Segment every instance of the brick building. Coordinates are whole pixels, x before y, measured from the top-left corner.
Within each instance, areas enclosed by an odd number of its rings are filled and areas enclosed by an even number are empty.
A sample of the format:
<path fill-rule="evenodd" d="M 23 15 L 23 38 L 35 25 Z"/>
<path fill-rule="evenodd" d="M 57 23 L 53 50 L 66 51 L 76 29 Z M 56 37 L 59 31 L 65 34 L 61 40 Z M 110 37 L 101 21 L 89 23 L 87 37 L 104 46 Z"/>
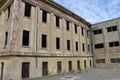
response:
<path fill-rule="evenodd" d="M 78 71 L 82 69 L 89 69 L 93 64 L 91 51 L 90 36 L 90 26 L 92 25 L 80 17 L 63 7 L 51 0 L 1 0 L 0 5 L 0 80 L 21 80 L 25 78 L 32 78 L 39 77 L 47 75 L 54 75 L 60 73 L 64 73 L 74 71 Z"/>

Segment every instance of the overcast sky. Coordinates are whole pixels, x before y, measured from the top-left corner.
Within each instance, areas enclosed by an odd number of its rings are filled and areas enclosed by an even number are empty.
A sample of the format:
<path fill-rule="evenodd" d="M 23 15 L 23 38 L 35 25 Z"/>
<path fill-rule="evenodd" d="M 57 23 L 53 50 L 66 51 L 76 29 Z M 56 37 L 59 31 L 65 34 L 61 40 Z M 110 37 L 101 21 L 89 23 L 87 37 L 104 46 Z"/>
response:
<path fill-rule="evenodd" d="M 56 2 L 60 4 L 70 10 L 86 20 L 87 21 L 93 24 L 96 23 L 111 19 L 115 18 L 119 18 L 120 16 L 120 0 L 53 0 Z"/>

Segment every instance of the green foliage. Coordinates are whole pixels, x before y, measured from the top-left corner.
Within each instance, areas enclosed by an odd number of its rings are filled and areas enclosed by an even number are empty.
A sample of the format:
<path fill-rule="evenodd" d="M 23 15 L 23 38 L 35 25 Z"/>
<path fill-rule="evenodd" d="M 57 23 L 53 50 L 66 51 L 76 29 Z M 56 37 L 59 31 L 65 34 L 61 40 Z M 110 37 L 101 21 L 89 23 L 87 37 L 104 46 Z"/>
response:
<path fill-rule="evenodd" d="M 43 73 L 43 75 L 49 75 L 49 71 L 47 70 L 46 69 Z"/>
<path fill-rule="evenodd" d="M 82 73 L 84 71 L 81 67 L 78 71 L 78 73 Z"/>
<path fill-rule="evenodd" d="M 76 72 L 77 71 L 73 70 L 69 72 L 72 74 L 75 74 Z"/>

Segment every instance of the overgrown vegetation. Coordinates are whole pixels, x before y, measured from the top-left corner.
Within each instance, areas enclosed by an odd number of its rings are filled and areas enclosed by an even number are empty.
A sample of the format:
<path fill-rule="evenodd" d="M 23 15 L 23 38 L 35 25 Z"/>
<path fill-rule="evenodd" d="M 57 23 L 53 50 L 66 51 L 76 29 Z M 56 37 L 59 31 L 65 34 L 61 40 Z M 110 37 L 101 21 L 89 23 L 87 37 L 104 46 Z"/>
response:
<path fill-rule="evenodd" d="M 46 69 L 43 73 L 43 75 L 49 75 L 49 71 L 47 70 Z"/>

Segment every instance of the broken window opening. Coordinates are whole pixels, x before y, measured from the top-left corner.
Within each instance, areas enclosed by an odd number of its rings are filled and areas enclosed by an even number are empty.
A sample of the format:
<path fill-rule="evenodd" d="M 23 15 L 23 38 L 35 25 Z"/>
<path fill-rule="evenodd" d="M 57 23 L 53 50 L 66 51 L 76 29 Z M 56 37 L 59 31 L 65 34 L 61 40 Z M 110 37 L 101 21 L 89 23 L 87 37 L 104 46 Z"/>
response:
<path fill-rule="evenodd" d="M 60 17 L 56 16 L 56 26 L 59 27 L 60 27 Z"/>
<path fill-rule="evenodd" d="M 70 50 L 70 40 L 67 40 L 67 50 Z"/>
<path fill-rule="evenodd" d="M 28 62 L 23 62 L 22 65 L 22 78 L 29 78 L 29 67 L 30 63 Z"/>
<path fill-rule="evenodd" d="M 60 38 L 56 38 L 56 49 L 60 49 Z"/>
<path fill-rule="evenodd" d="M 47 46 L 47 35 L 43 34 L 42 35 L 42 48 L 46 48 Z"/>
<path fill-rule="evenodd" d="M 70 22 L 68 21 L 66 21 L 66 30 L 68 30 L 69 32 L 70 28 Z"/>
<path fill-rule="evenodd" d="M 47 22 L 47 11 L 43 10 L 42 17 L 42 22 L 48 23 Z"/>
<path fill-rule="evenodd" d="M 76 51 L 78 51 L 78 42 L 76 42 Z"/>
<path fill-rule="evenodd" d="M 8 32 L 5 32 L 5 47 L 7 45 L 8 39 Z"/>
<path fill-rule="evenodd" d="M 29 36 L 30 32 L 26 30 L 23 30 L 23 34 L 22 43 L 23 46 L 29 46 Z"/>
<path fill-rule="evenodd" d="M 25 11 L 24 15 L 28 17 L 31 17 L 31 5 L 29 3 L 25 3 Z"/>

